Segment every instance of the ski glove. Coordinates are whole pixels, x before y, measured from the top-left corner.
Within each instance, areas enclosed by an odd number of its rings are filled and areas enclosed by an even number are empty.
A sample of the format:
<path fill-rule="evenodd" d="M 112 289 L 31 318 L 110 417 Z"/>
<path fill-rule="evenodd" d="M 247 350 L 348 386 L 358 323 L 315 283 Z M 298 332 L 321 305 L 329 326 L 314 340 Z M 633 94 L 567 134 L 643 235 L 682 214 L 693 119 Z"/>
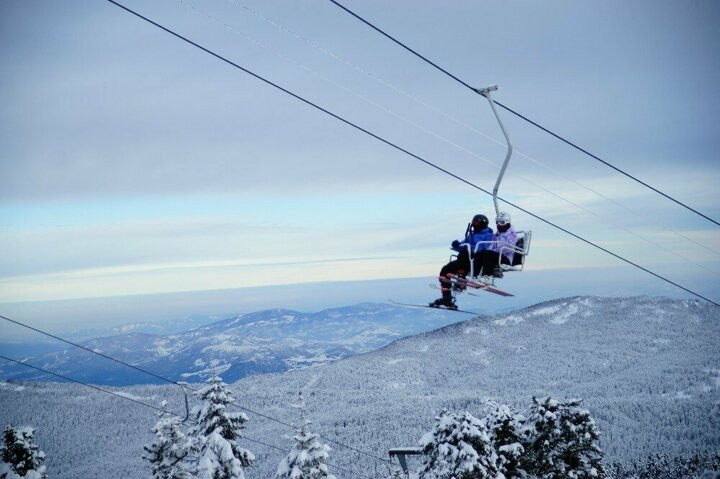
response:
<path fill-rule="evenodd" d="M 457 240 L 454 240 L 451 245 L 453 249 L 459 248 L 460 244 L 461 243 Z"/>

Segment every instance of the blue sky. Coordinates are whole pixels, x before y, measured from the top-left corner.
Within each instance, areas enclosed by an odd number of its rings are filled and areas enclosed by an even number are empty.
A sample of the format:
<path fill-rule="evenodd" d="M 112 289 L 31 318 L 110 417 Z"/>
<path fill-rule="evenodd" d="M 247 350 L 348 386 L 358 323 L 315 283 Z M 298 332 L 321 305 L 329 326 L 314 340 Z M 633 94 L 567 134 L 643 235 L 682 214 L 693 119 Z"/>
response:
<path fill-rule="evenodd" d="M 103 1 L 37 2 L 7 1 L 0 4 L 0 160 L 0 304 L 220 289 L 312 282 L 432 277 L 447 258 L 449 241 L 462 235 L 466 221 L 477 212 L 492 214 L 492 199 L 322 114 Z M 720 82 L 720 6 L 714 1 L 506 2 L 347 1 L 346 5 L 473 85 L 500 84 L 496 98 L 716 219 L 719 215 L 720 98 L 715 90 Z M 490 190 L 505 152 L 500 133 L 486 101 L 415 58 L 326 1 L 127 1 L 127 5 L 308 99 Z M 720 270 L 720 228 L 682 209 L 500 110 L 517 150 L 500 193 L 518 204 L 717 301 Z M 535 286 L 510 277 L 503 284 L 521 295 L 552 282 L 556 270 L 578 269 L 590 283 L 615 271 L 619 279 L 631 275 L 627 266 L 509 207 L 516 228 L 534 230 L 534 245 L 527 264 L 540 278 Z M 575 295 L 571 281 L 558 295 Z M 648 292 L 659 286 L 648 276 Z M 601 287 L 596 294 L 617 294 Z"/>

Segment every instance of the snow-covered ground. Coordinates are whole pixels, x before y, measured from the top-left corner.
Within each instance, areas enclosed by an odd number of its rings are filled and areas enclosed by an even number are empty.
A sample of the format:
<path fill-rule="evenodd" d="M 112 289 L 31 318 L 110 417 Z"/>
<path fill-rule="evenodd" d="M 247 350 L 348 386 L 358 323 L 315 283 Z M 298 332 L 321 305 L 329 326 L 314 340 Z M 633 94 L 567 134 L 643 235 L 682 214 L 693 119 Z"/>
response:
<path fill-rule="evenodd" d="M 290 406 L 303 389 L 312 429 L 333 441 L 329 462 L 369 475 L 386 470 L 383 462 L 343 447 L 340 443 L 386 458 L 389 447 L 415 446 L 421 436 L 432 428 L 434 416 L 443 408 L 482 415 L 485 398 L 523 409 L 533 396 L 580 397 L 598 423 L 607 461 L 629 461 L 657 451 L 673 454 L 720 449 L 720 308 L 694 301 L 642 297 L 626 298 L 579 297 L 552 301 L 495 317 L 481 317 L 400 340 L 373 352 L 302 370 L 246 377 L 232 386 L 240 405 L 292 424 L 298 418 Z M 150 471 L 140 458 L 143 444 L 150 442 L 155 416 L 151 410 L 80 386 L 30 383 L 21 389 L 16 383 L 0 383 L 1 422 L 36 426 L 36 439 L 48 456 L 48 471 L 53 477 L 78 478 L 89 477 L 146 478 Z M 257 456 L 256 466 L 246 472 L 248 478 L 269 478 L 285 453 L 253 442 L 260 441 L 290 450 L 292 429 L 249 412 L 246 446 Z M 138 386 L 120 389 L 123 393 L 155 403 L 164 398 L 179 412 L 183 409 L 177 386 Z M 335 471 L 337 477 L 350 477 L 345 473 Z"/>

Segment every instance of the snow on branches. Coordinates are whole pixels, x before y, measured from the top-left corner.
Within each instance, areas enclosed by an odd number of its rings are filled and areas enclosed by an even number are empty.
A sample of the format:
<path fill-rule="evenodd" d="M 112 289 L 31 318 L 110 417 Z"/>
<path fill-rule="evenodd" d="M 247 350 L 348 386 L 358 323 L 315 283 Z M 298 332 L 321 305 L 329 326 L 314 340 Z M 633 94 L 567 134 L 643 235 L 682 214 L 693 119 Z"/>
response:
<path fill-rule="evenodd" d="M 144 447 L 146 453 L 142 457 L 152 464 L 153 479 L 188 479 L 192 477 L 188 469 L 189 467 L 186 462 L 192 446 L 191 442 L 181 430 L 181 424 L 179 418 L 166 412 L 160 412 L 160 417 L 153 429 L 155 436 L 153 443 Z M 167 402 L 162 400 L 161 407 L 165 407 Z"/>
<path fill-rule="evenodd" d="M 496 449 L 499 457 L 499 469 L 507 478 L 524 477 L 525 472 L 520 465 L 520 461 L 525 451 L 523 444 L 523 425 L 525 421 L 524 417 L 507 406 L 489 402 L 491 408 L 484 420 L 489 433 L 491 441 Z"/>
<path fill-rule="evenodd" d="M 424 435 L 419 442 L 425 456 L 422 466 L 418 472 L 421 479 L 452 479 L 493 478 L 498 477 L 498 457 L 484 423 L 466 411 L 461 414 L 453 414 L 443 410 L 437 418 L 433 431 Z"/>
<path fill-rule="evenodd" d="M 605 473 L 601 464 L 603 454 L 598 444 L 599 434 L 595 423 L 588 411 L 579 407 L 581 400 L 571 399 L 564 402 L 559 402 L 549 397 L 539 400 L 533 397 L 533 403 L 523 431 L 525 452 L 521 461 L 527 470 L 542 478 L 567 478 L 574 479 L 604 477 Z"/>
<path fill-rule="evenodd" d="M 244 479 L 243 469 L 251 465 L 255 458 L 251 452 L 238 444 L 242 430 L 249 419 L 243 412 L 227 412 L 227 406 L 235 403 L 228 385 L 216 374 L 206 381 L 206 385 L 195 393 L 202 400 L 202 404 L 198 407 L 193 408 L 192 415 L 197 424 L 190 429 L 190 433 L 193 443 L 193 452 L 197 456 L 193 477 L 204 479 Z"/>
<path fill-rule="evenodd" d="M 45 455 L 33 441 L 34 429 L 30 427 L 15 428 L 8 424 L 4 430 L 3 439 L 3 444 L 0 448 L 0 453 L 2 461 L 0 463 L 0 479 L 44 479 L 47 477 L 44 463 Z"/>
<path fill-rule="evenodd" d="M 507 406 L 490 403 L 490 410 L 483 420 L 478 419 L 468 412 L 459 414 L 443 411 L 436 419 L 434 430 L 421 437 L 420 444 L 424 456 L 423 463 L 416 472 L 421 479 L 518 478 L 557 479 L 565 478 L 576 479 L 602 478 L 606 475 L 601 463 L 603 455 L 598 445 L 599 433 L 595 424 L 588 411 L 579 407 L 580 401 L 574 398 L 561 403 L 549 397 L 542 400 L 533 399 L 528 416 L 524 417 Z"/>
<path fill-rule="evenodd" d="M 333 475 L 328 472 L 327 460 L 330 447 L 320 442 L 318 435 L 310 432 L 309 427 L 311 423 L 305 416 L 305 405 L 301 392 L 299 398 L 299 404 L 295 405 L 300 414 L 300 424 L 295 431 L 294 444 L 290 452 L 280 463 L 275 475 L 275 479 L 336 479 Z"/>

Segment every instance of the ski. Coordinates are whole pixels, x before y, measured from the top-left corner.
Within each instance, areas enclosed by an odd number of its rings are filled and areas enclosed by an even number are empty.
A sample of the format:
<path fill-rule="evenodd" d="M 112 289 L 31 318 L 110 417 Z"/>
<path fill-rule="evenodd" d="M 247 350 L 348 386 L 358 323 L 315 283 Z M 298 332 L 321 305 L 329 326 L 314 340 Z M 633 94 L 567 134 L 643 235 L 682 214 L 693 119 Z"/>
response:
<path fill-rule="evenodd" d="M 404 303 L 395 301 L 391 299 L 388 301 L 392 304 L 405 307 L 416 308 L 426 308 L 436 310 L 456 312 L 460 313 L 471 314 L 479 316 L 482 314 L 480 313 L 466 310 L 458 309 L 451 309 L 446 307 L 440 306 L 436 306 L 438 307 L 428 305 L 416 304 Z"/>
<path fill-rule="evenodd" d="M 471 296 L 477 297 L 481 297 L 483 295 L 468 291 L 467 290 L 462 292 L 463 294 L 467 294 Z M 437 284 L 432 283 L 428 285 L 430 286 L 429 287 L 440 290 L 441 289 L 439 285 Z"/>
<path fill-rule="evenodd" d="M 486 284 L 460 277 L 452 273 L 448 273 L 449 283 L 455 286 L 461 286 L 470 287 L 475 289 L 479 289 L 506 297 L 511 297 L 515 295 L 504 291 L 497 288 L 493 285 Z"/>
<path fill-rule="evenodd" d="M 483 289 L 482 290 L 502 296 L 507 297 L 513 297 L 514 295 L 505 291 L 499 289 L 494 287 L 495 286 L 484 285 Z"/>

